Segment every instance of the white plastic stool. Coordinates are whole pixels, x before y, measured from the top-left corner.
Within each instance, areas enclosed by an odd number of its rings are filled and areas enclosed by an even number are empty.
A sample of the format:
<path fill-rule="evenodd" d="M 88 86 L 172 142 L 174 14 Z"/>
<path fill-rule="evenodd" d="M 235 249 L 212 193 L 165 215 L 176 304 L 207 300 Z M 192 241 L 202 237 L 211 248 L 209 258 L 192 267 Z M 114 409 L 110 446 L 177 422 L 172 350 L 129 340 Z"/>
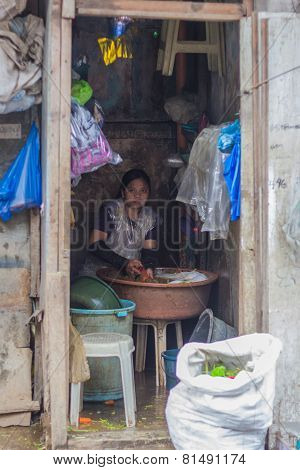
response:
<path fill-rule="evenodd" d="M 119 357 L 121 367 L 122 383 L 123 391 L 126 422 L 127 427 L 134 427 L 136 422 L 136 399 L 134 378 L 133 359 L 132 354 L 135 348 L 132 339 L 129 335 L 113 333 L 92 333 L 81 336 L 83 341 L 87 357 L 99 358 L 108 357 Z M 76 425 L 78 428 L 79 420 L 79 413 L 82 409 L 83 393 L 82 383 L 71 383 L 70 421 L 71 425 Z"/>
<path fill-rule="evenodd" d="M 169 320 L 146 319 L 134 318 L 134 323 L 137 327 L 136 357 L 135 370 L 138 372 L 142 372 L 145 368 L 146 352 L 147 346 L 148 326 L 152 326 L 154 329 L 155 355 L 156 382 L 156 386 L 165 386 L 166 382 L 165 374 L 162 365 L 161 353 L 167 349 L 166 338 L 166 329 L 169 324 L 175 324 L 176 331 L 177 347 L 182 348 L 183 344 L 181 321 Z"/>

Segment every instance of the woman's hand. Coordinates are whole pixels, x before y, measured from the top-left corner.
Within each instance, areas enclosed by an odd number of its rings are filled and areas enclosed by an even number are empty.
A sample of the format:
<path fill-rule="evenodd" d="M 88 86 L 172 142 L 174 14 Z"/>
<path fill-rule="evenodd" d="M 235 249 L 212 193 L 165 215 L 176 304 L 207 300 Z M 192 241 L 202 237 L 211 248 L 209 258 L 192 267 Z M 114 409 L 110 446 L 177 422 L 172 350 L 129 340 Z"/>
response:
<path fill-rule="evenodd" d="M 146 282 L 153 279 L 153 272 L 151 268 L 146 268 L 148 269 L 143 268 L 140 273 L 140 275 L 138 279 L 141 282 Z"/>
<path fill-rule="evenodd" d="M 132 259 L 134 260 L 129 260 L 127 264 L 126 265 L 125 269 L 128 274 L 132 276 L 141 274 L 140 273 L 143 268 L 143 266 L 140 260 L 136 259 Z"/>
<path fill-rule="evenodd" d="M 146 270 L 148 277 L 148 278 L 153 279 L 154 279 L 154 274 L 152 269 L 150 268 L 146 269 Z"/>

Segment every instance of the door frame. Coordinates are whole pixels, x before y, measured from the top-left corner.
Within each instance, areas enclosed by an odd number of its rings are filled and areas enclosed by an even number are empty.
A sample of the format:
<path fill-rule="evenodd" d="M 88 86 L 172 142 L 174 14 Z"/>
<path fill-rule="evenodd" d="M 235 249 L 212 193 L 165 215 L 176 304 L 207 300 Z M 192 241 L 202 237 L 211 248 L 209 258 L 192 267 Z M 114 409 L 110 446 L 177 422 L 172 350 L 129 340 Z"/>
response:
<path fill-rule="evenodd" d="M 70 213 L 71 209 L 70 186 L 70 103 L 71 77 L 72 21 L 77 14 L 107 17 L 119 14 L 141 18 L 174 19 L 183 19 L 193 21 L 212 21 L 225 22 L 242 20 L 253 12 L 253 0 L 244 0 L 242 4 L 204 2 L 200 4 L 191 2 L 140 0 L 104 0 L 100 2 L 95 0 L 45 0 L 47 10 L 46 19 L 46 34 L 44 50 L 42 133 L 43 204 L 43 214 L 41 220 L 41 292 L 40 305 L 43 312 L 42 335 L 42 352 L 44 395 L 44 423 L 47 447 L 54 449 L 67 448 L 67 428 L 69 401 L 68 391 L 69 385 L 69 313 L 70 243 Z M 249 310 L 249 305 L 253 305 L 253 299 L 246 288 L 249 273 L 255 274 L 253 266 L 254 254 L 249 255 L 252 249 L 247 247 L 247 251 L 241 250 L 240 263 L 247 263 L 247 269 L 243 269 L 241 274 L 239 298 L 241 332 L 251 331 L 256 313 L 255 309 Z M 242 166 L 242 180 L 246 178 L 242 194 L 243 218 L 247 212 L 249 217 L 253 217 L 253 210 L 247 192 L 252 183 L 247 177 L 246 168 Z M 252 134 L 251 123 L 244 131 L 242 124 L 242 139 L 246 139 L 242 149 L 247 152 L 247 159 L 252 162 L 252 153 L 249 149 Z M 247 119 L 250 114 L 249 100 L 241 99 L 241 120 Z M 251 54 L 251 42 L 244 42 L 243 50 L 247 57 Z M 248 228 L 241 223 L 241 239 L 243 244 Z M 251 248 L 254 243 L 251 237 Z"/>

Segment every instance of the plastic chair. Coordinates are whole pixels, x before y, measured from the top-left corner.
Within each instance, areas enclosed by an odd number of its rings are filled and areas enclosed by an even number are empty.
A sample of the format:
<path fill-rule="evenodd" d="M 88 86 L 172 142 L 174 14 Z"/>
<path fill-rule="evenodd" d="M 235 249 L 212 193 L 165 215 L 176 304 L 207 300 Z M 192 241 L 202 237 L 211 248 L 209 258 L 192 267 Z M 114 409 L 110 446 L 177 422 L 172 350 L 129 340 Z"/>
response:
<path fill-rule="evenodd" d="M 182 348 L 183 344 L 181 321 L 145 319 L 135 318 L 133 322 L 137 327 L 136 361 L 135 366 L 135 370 L 138 372 L 142 372 L 145 368 L 146 352 L 147 346 L 148 326 L 152 326 L 154 329 L 155 353 L 156 382 L 156 386 L 166 386 L 166 379 L 162 364 L 161 354 L 167 349 L 166 338 L 166 329 L 169 324 L 175 324 L 176 330 L 177 348 Z"/>
<path fill-rule="evenodd" d="M 132 354 L 135 348 L 133 343 L 133 339 L 128 335 L 113 333 L 94 333 L 81 336 L 83 341 L 87 357 L 99 358 L 110 357 L 119 357 L 121 366 L 122 383 L 123 391 L 126 422 L 127 427 L 134 427 L 136 422 L 136 398 L 134 378 L 133 359 Z M 78 428 L 79 420 L 79 413 L 82 409 L 83 397 L 83 388 L 82 383 L 71 383 L 70 421 L 71 425 L 76 425 Z"/>

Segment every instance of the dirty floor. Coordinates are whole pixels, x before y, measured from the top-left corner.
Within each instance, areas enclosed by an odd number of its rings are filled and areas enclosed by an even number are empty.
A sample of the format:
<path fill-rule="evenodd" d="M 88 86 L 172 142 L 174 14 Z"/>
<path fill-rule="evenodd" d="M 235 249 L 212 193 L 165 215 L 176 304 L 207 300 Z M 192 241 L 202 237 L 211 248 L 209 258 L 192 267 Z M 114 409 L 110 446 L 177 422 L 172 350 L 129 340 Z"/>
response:
<path fill-rule="evenodd" d="M 89 404 L 85 403 L 81 416 L 91 418 L 92 422 L 88 425 L 82 425 L 77 429 L 73 427 L 68 427 L 68 448 L 81 450 L 90 449 L 168 449 L 173 449 L 169 436 L 165 418 L 165 407 L 168 391 L 156 388 L 154 374 L 148 373 L 137 373 L 135 378 L 136 382 L 137 404 L 137 424 L 135 428 L 126 428 L 123 401 L 121 400 L 116 401 L 114 406 L 108 406 L 101 403 Z M 7 449 L 27 450 L 31 449 L 38 450 L 44 449 L 41 425 L 37 422 L 30 427 L 14 427 L 0 428 L 0 450 Z"/>
<path fill-rule="evenodd" d="M 30 426 L 31 427 L 13 426 L 2 428 L 0 426 L 0 450 L 42 450 L 45 448 L 43 442 L 42 428 L 39 423 L 37 423 Z"/>
<path fill-rule="evenodd" d="M 69 427 L 69 449 L 173 449 L 169 436 L 167 426 L 165 419 L 165 408 L 168 392 L 161 388 L 156 388 L 154 374 L 148 373 L 136 373 L 135 379 L 136 383 L 137 405 L 137 424 L 135 428 L 126 428 L 123 401 L 121 400 L 116 401 L 114 406 L 110 406 L 100 403 L 92 404 L 84 403 L 84 409 L 81 413 L 82 417 L 92 418 L 92 423 L 89 425 L 80 425 L 78 430 L 74 427 Z"/>

